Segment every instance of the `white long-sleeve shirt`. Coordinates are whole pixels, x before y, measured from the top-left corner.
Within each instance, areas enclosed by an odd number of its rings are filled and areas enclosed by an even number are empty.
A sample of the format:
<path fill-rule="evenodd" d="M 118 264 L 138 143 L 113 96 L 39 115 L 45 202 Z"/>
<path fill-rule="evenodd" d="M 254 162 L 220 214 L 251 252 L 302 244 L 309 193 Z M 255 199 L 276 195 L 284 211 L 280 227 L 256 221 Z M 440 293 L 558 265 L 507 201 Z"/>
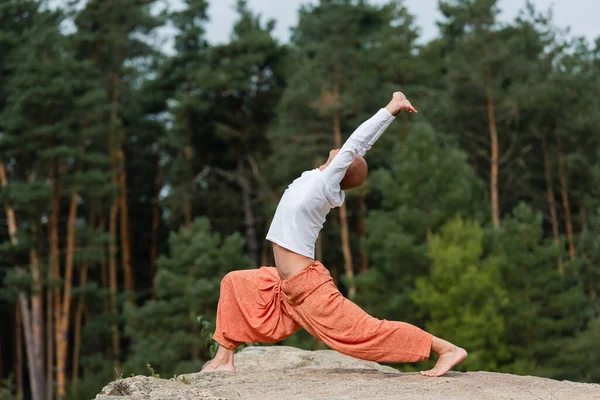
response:
<path fill-rule="evenodd" d="M 305 172 L 290 184 L 282 196 L 267 234 L 266 239 L 296 253 L 314 259 L 314 248 L 320 231 L 330 210 L 343 204 L 345 197 L 344 192 L 340 189 L 340 184 L 349 166 L 357 155 L 363 156 L 372 146 L 393 121 L 395 117 L 387 110 L 381 109 L 372 117 L 361 125 L 348 139 L 328 166 L 322 171 L 318 168 Z"/>

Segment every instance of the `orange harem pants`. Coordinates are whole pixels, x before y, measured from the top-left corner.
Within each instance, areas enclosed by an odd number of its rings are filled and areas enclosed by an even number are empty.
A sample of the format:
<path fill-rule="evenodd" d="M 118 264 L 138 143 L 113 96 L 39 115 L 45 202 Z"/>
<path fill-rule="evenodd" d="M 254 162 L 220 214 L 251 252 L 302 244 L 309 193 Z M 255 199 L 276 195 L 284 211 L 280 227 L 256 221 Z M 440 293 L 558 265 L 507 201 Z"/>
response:
<path fill-rule="evenodd" d="M 415 362 L 427 360 L 431 349 L 432 335 L 410 324 L 377 319 L 371 316 L 341 294 L 333 282 L 329 272 L 320 262 L 316 262 L 290 279 L 282 280 L 275 267 L 263 267 L 259 269 L 230 272 L 223 278 L 218 306 L 216 329 L 212 338 L 225 348 L 233 350 L 241 344 L 254 342 L 271 343 L 279 342 L 293 334 L 301 327 L 336 351 L 357 358 L 380 362 Z"/>

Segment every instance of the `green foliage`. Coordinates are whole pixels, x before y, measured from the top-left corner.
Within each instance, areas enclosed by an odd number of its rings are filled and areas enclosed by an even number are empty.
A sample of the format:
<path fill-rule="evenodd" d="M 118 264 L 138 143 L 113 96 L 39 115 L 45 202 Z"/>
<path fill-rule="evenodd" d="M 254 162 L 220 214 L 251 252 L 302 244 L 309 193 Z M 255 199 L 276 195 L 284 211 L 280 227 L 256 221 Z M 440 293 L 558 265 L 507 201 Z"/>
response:
<path fill-rule="evenodd" d="M 228 272 L 249 267 L 249 260 L 243 253 L 244 241 L 238 233 L 222 238 L 220 234 L 212 231 L 209 222 L 206 218 L 197 218 L 189 229 L 184 228 L 172 233 L 169 239 L 169 255 L 161 256 L 158 262 L 158 270 L 155 282 L 156 292 L 156 299 L 147 302 L 139 308 L 127 307 L 126 333 L 135 341 L 125 369 L 136 371 L 148 363 L 157 367 L 164 374 L 197 372 L 204 361 L 211 356 L 207 343 L 209 333 L 207 320 L 214 321 L 221 278 Z M 198 327 L 197 316 L 202 315 L 201 327 Z"/>
<path fill-rule="evenodd" d="M 426 124 L 414 124 L 411 128 L 411 134 L 403 140 L 397 140 L 391 152 L 389 169 L 381 169 L 373 173 L 372 186 L 380 197 L 381 207 L 370 212 L 367 219 L 367 237 L 366 244 L 373 262 L 372 268 L 360 275 L 357 280 L 360 288 L 357 302 L 379 317 L 418 322 L 410 297 L 415 278 L 427 274 L 429 261 L 426 239 L 429 233 L 436 232 L 449 220 L 457 216 L 472 217 L 481 212 L 482 196 L 480 186 L 462 151 L 443 144 Z M 392 129 L 389 135 L 398 135 Z"/>
<path fill-rule="evenodd" d="M 368 185 L 347 195 L 350 244 L 359 292 L 353 300 L 377 317 L 412 322 L 468 349 L 471 357 L 463 367 L 575 380 L 600 381 L 597 339 L 600 334 L 600 134 L 600 40 L 592 44 L 559 31 L 549 15 L 528 4 L 513 22 L 500 23 L 498 0 L 441 0 L 440 35 L 428 43 L 420 43 L 414 18 L 401 1 L 318 0 L 302 7 L 290 43 L 280 44 L 274 36 L 274 21 L 265 21 L 250 8 L 251 2 L 237 1 L 237 19 L 228 42 L 213 45 L 206 40 L 209 0 L 185 0 L 183 10 L 155 14 L 156 1 L 101 0 L 58 2 L 7 0 L 0 2 L 0 160 L 6 169 L 8 184 L 0 189 L 0 314 L 11 316 L 19 293 L 33 295 L 32 250 L 38 255 L 43 307 L 64 284 L 65 258 L 72 255 L 74 263 L 68 342 L 67 399 L 92 398 L 109 381 L 152 368 L 149 375 L 196 372 L 218 349 L 212 338 L 220 278 L 229 271 L 271 261 L 271 248 L 264 236 L 282 190 L 303 171 L 320 165 L 334 146 L 337 122 L 342 140 L 384 104 L 394 90 L 403 90 L 421 113 L 409 116 L 402 114 L 367 155 L 371 173 Z M 345 289 L 338 214 L 334 210 L 321 234 L 323 259 L 343 293 Z M 490 228 L 491 128 L 498 132 L 500 227 Z M 58 196 L 60 279 L 51 277 L 49 242 L 52 193 Z M 129 228 L 135 287 L 133 299 L 123 293 L 121 234 Z M 14 325 L 0 325 L 3 364 L 14 377 Z M 129 220 L 118 208 L 116 238 L 107 233 L 120 176 L 124 178 Z M 79 309 L 82 317 L 79 380 L 71 382 L 75 316 Z M 175 28 L 173 53 L 165 54 L 158 47 L 154 29 L 168 24 Z M 71 197 L 76 193 L 74 253 L 68 255 L 67 226 Z M 311 349 L 324 348 L 306 332 L 300 332 L 285 343 Z M 15 211 L 18 245 L 9 242 L 6 211 Z M 116 243 L 117 276 L 110 277 L 109 244 Z M 0 399 L 14 399 L 14 383 L 0 388 Z M 112 348 L 113 328 L 122 333 L 117 356 Z M 117 290 L 113 311 L 110 285 L 115 277 Z M 122 150 L 123 176 L 113 150 Z M 44 329 L 54 312 L 43 309 Z"/>
<path fill-rule="evenodd" d="M 502 259 L 501 272 L 510 300 L 506 310 L 506 322 L 509 334 L 506 341 L 516 366 L 527 365 L 539 375 L 558 378 L 566 376 L 573 367 L 559 360 L 557 356 L 584 328 L 590 316 L 589 302 L 584 292 L 578 262 L 562 260 L 560 248 L 543 237 L 542 222 L 542 215 L 523 204 L 515 208 L 510 217 L 504 219 L 501 231 L 489 233 L 493 252 Z"/>
<path fill-rule="evenodd" d="M 210 360 L 214 357 L 218 349 L 218 343 L 212 339 L 212 332 L 213 334 L 212 325 L 213 325 L 212 320 L 206 320 L 203 316 L 199 315 L 197 318 L 197 324 L 199 325 L 200 329 L 199 335 L 204 339 L 204 346 L 208 349 L 210 356 Z"/>
<path fill-rule="evenodd" d="M 146 363 L 146 368 L 149 374 L 149 376 L 156 379 L 160 379 L 160 374 L 156 373 L 156 372 L 150 363 Z"/>
<path fill-rule="evenodd" d="M 1 381 L 0 388 L 0 400 L 17 400 L 17 397 L 13 394 L 14 392 L 14 384 L 12 376 L 9 376 L 9 377 L 2 382 Z"/>
<path fill-rule="evenodd" d="M 299 22 L 293 33 L 288 83 L 277 109 L 277 121 L 269 135 L 275 149 L 268 164 L 270 168 L 269 176 L 281 186 L 285 186 L 303 171 L 314 168 L 319 159 L 326 159 L 330 149 L 337 147 L 334 138 L 334 120 L 339 117 L 342 140 L 348 137 L 360 123 L 377 111 L 399 86 L 406 84 L 414 69 L 416 29 L 412 24 L 412 18 L 400 2 L 390 2 L 382 6 L 363 2 L 335 1 L 320 1 L 316 4 L 301 7 Z M 374 148 L 374 152 L 381 151 L 381 145 Z"/>
<path fill-rule="evenodd" d="M 600 316 L 600 300 L 597 295 L 600 290 L 600 238 L 597 234 L 600 230 L 600 209 L 596 209 L 589 217 L 583 231 L 580 236 L 578 244 L 579 258 L 581 265 L 581 278 L 586 290 L 589 294 L 593 312 L 596 317 Z"/>
<path fill-rule="evenodd" d="M 591 320 L 587 328 L 571 339 L 565 345 L 556 356 L 558 363 L 564 363 L 565 367 L 561 371 L 560 378 L 571 380 L 578 380 L 588 382 L 600 382 L 600 352 L 596 344 L 600 333 L 600 319 L 596 318 Z"/>
<path fill-rule="evenodd" d="M 428 255 L 432 263 L 429 276 L 417 278 L 416 288 L 411 297 L 428 322 L 425 325 L 427 331 L 469 349 L 469 358 L 460 368 L 464 370 L 496 370 L 509 353 L 506 344 L 506 325 L 503 311 L 509 300 L 501 279 L 500 268 L 500 260 L 494 256 L 483 257 L 483 229 L 476 223 L 455 219 L 450 221 L 442 227 L 439 234 L 431 235 L 428 240 Z"/>

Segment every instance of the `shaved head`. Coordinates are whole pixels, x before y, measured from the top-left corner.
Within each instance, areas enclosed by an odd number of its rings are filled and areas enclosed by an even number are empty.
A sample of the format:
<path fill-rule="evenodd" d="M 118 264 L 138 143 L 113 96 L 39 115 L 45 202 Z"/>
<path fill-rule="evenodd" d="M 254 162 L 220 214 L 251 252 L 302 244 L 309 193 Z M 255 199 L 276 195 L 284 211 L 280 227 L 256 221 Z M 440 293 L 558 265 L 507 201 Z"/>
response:
<path fill-rule="evenodd" d="M 354 188 L 359 187 L 365 182 L 368 174 L 368 164 L 362 156 L 356 156 L 351 164 L 347 170 L 345 175 L 340 184 L 340 188 L 343 190 L 349 190 Z"/>

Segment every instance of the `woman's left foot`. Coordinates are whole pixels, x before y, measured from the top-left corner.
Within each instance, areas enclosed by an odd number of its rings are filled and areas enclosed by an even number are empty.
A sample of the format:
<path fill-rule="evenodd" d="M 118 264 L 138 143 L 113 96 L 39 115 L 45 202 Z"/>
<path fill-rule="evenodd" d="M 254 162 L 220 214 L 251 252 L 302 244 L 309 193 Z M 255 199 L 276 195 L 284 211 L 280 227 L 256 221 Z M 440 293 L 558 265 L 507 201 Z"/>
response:
<path fill-rule="evenodd" d="M 435 366 L 431 370 L 425 371 L 420 371 L 421 375 L 431 377 L 439 377 L 444 375 L 454 367 L 462 362 L 466 359 L 468 355 L 467 351 L 457 346 L 453 346 L 451 350 L 441 353 Z"/>

